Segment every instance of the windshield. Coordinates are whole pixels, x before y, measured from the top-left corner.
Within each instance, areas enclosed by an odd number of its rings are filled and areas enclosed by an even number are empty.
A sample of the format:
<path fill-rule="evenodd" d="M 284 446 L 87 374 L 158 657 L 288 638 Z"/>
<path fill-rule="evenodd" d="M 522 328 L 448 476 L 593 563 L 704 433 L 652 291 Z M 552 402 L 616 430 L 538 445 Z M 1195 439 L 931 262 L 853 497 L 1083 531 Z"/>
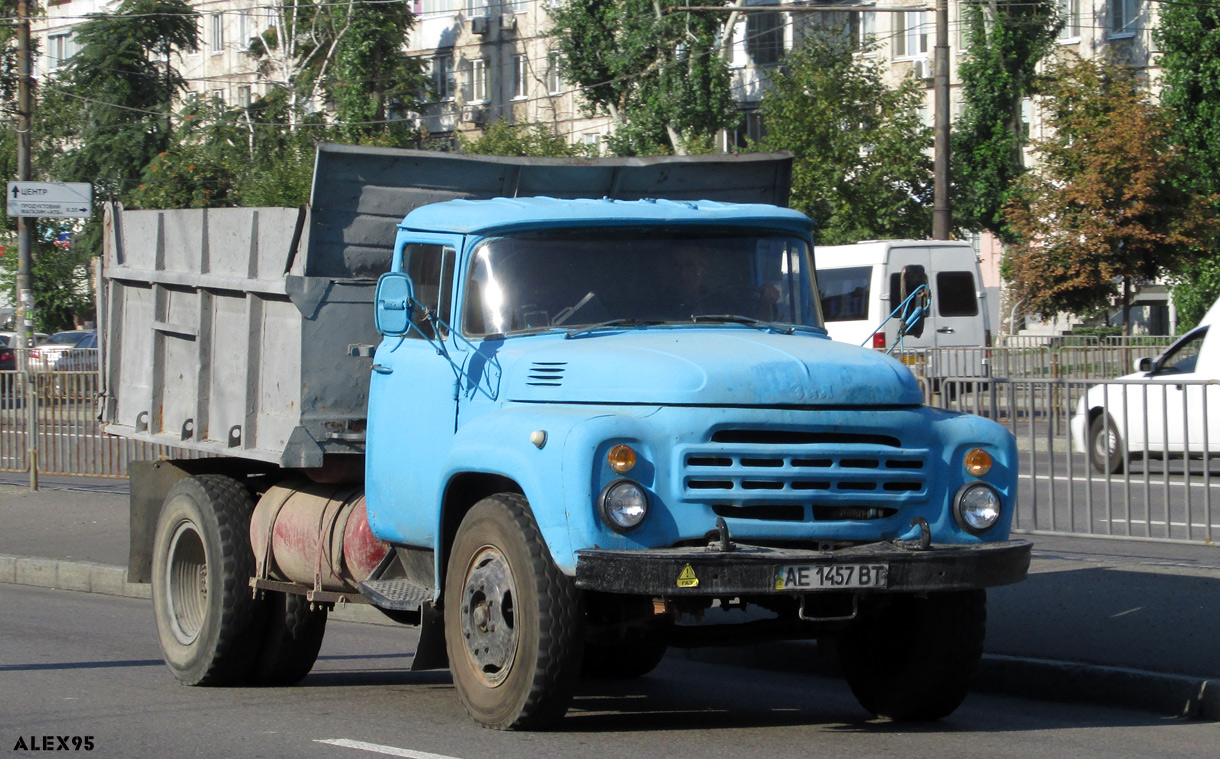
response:
<path fill-rule="evenodd" d="M 812 327 L 821 327 L 812 285 L 808 246 L 799 238 L 756 230 L 648 229 L 599 229 L 555 230 L 487 239 L 476 248 L 468 273 L 462 324 L 466 335 L 507 334 L 556 328 L 568 330 L 614 321 L 618 323 L 690 323 L 697 317 L 729 315 L 779 324 Z"/>

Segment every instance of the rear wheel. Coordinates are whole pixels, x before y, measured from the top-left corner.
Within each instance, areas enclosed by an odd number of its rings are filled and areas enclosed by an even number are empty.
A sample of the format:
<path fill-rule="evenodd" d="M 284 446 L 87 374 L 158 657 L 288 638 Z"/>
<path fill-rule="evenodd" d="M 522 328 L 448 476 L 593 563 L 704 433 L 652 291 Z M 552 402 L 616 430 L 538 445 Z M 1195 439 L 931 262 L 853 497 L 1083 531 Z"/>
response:
<path fill-rule="evenodd" d="M 840 661 L 847 681 L 860 704 L 872 714 L 902 721 L 931 721 L 947 716 L 959 706 L 967 694 L 970 680 L 981 657 L 985 630 L 985 590 L 973 590 L 928 594 L 926 598 L 910 595 L 892 597 L 886 606 L 862 619 L 861 623 L 841 635 L 838 642 Z"/>
<path fill-rule="evenodd" d="M 219 475 L 200 475 L 182 479 L 168 492 L 156 529 L 153 557 L 152 596 L 161 649 L 167 665 L 179 680 L 189 685 L 228 685 L 244 682 L 262 643 L 264 615 L 262 606 L 253 599 L 248 582 L 253 573 L 254 559 L 249 539 L 249 525 L 254 501 L 238 481 Z"/>
<path fill-rule="evenodd" d="M 266 607 L 266 619 L 262 645 L 249 678 L 252 685 L 281 686 L 295 684 L 308 675 L 314 665 L 323 642 L 328 614 L 326 607 L 312 608 L 308 600 L 302 595 L 267 592 L 263 602 Z"/>
<path fill-rule="evenodd" d="M 503 493 L 479 501 L 464 517 L 450 552 L 444 594 L 445 637 L 454 685 L 469 715 L 485 726 L 500 729 L 541 728 L 563 717 L 580 671 L 582 602 L 573 580 L 556 569 L 523 496 Z"/>
<path fill-rule="evenodd" d="M 1103 413 L 1098 415 L 1090 424 L 1089 441 L 1089 450 L 1090 460 L 1095 470 L 1103 474 L 1118 474 L 1123 472 L 1127 457 L 1123 441 L 1112 419 Z"/>

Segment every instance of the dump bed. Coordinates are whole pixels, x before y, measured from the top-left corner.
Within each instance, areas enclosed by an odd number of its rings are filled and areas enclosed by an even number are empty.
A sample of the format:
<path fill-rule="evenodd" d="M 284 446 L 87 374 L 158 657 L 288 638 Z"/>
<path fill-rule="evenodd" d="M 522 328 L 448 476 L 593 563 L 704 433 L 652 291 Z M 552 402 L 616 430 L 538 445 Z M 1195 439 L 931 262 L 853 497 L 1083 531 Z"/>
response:
<path fill-rule="evenodd" d="M 196 450 L 299 467 L 320 467 L 327 455 L 363 455 L 371 358 L 368 349 L 380 340 L 373 324 L 372 298 L 378 275 L 388 270 L 397 223 L 416 206 L 452 199 L 526 196 L 701 199 L 786 205 L 792 160 L 785 154 L 633 159 L 539 159 L 474 157 L 428 152 L 327 145 L 319 147 L 310 204 L 299 209 L 257 208 L 132 211 L 113 204 L 106 209 L 103 284 L 99 305 L 103 343 L 103 420 L 112 434 Z"/>

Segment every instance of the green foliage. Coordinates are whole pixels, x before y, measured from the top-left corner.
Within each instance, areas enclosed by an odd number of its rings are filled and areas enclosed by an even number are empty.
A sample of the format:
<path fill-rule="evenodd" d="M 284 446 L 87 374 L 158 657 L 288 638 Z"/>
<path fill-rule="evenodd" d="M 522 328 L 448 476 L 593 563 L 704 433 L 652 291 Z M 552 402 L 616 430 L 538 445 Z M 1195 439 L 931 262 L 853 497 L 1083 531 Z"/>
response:
<path fill-rule="evenodd" d="M 1047 315 L 1063 311 L 1082 313 L 1104 306 L 1134 281 L 1148 280 L 1179 266 L 1192 247 L 1205 247 L 1218 231 L 1218 220 L 1208 207 L 1213 202 L 1184 191 L 1174 180 L 1186 169 L 1181 155 L 1171 145 L 1167 115 L 1155 107 L 1130 69 L 1100 60 L 1079 60 L 1053 64 L 1040 87 L 1045 124 L 1052 136 L 1034 143 L 1040 163 L 1020 180 L 1005 217 L 1018 240 L 1005 261 L 1005 276 L 1013 282 L 1013 297 L 1026 299 L 1026 309 Z"/>
<path fill-rule="evenodd" d="M 185 90 L 185 82 L 170 62 L 176 53 L 196 49 L 199 17 L 185 0 L 124 0 L 113 13 L 92 16 L 78 27 L 76 37 L 79 49 L 62 75 L 48 83 L 41 124 L 45 125 L 56 155 L 54 174 L 63 181 L 88 181 L 94 184 L 96 197 L 122 197 L 138 185 L 142 171 L 151 159 L 168 148 L 172 135 L 170 116 L 175 97 Z"/>
<path fill-rule="evenodd" d="M 142 183 L 130 194 L 129 205 L 145 208 L 182 208 L 232 206 L 241 204 L 241 198 L 235 184 L 249 162 L 245 137 L 233 114 L 227 113 L 221 105 L 193 98 L 180 114 L 179 123 L 170 146 L 151 160 L 144 169 Z"/>
<path fill-rule="evenodd" d="M 881 62 L 859 56 L 842 36 L 808 36 L 802 45 L 787 54 L 785 70 L 772 73 L 762 104 L 769 148 L 794 153 L 791 205 L 811 216 L 818 224 L 821 244 L 849 243 L 867 239 L 927 237 L 931 226 L 932 163 L 927 153 L 932 141 L 931 130 L 924 125 L 917 109 L 924 97 L 914 79 L 908 78 L 894 91 L 886 86 Z"/>
<path fill-rule="evenodd" d="M 1161 53 L 1162 81 L 1161 104 L 1175 113 L 1171 138 L 1181 146 L 1185 164 L 1191 170 L 1182 172 L 1178 178 L 1184 187 L 1204 196 L 1220 195 L 1220 5 L 1204 3 L 1167 3 L 1160 6 L 1160 24 L 1153 34 Z M 1215 248 L 1198 248 L 1171 281 L 1180 325 L 1194 325 L 1220 295 L 1220 257 Z"/>
<path fill-rule="evenodd" d="M 545 124 L 512 124 L 501 120 L 493 123 L 485 128 L 482 135 L 476 139 L 461 138 L 461 150 L 466 153 L 483 155 L 529 157 L 574 157 L 591 155 L 589 149 L 582 145 L 574 145 L 567 142 L 563 137 L 555 135 Z"/>
<path fill-rule="evenodd" d="M 957 225 L 972 230 L 985 229 L 1010 242 L 1003 220 L 1003 210 L 1013 181 L 1024 172 L 1022 149 L 1026 141 L 1021 118 L 1021 100 L 1030 95 L 1037 64 L 1054 46 L 1060 23 L 1057 19 L 1057 0 L 972 0 L 961 5 L 969 40 L 959 70 L 964 111 L 952 134 L 952 148 L 955 198 L 953 203 Z"/>
<path fill-rule="evenodd" d="M 569 0 L 551 12 L 557 49 L 565 79 L 584 88 L 584 95 L 593 112 L 609 113 L 616 120 L 616 130 L 608 140 L 611 150 L 623 156 L 696 151 L 710 142 L 716 132 L 735 123 L 736 113 L 728 68 L 717 52 L 725 14 L 666 12 L 666 8 L 687 5 L 722 6 L 723 0 Z"/>
<path fill-rule="evenodd" d="M 69 250 L 63 250 L 50 243 L 59 230 L 53 227 L 43 227 L 40 233 L 47 238 L 34 240 L 32 246 L 31 286 L 35 295 L 34 330 L 48 333 L 73 328 L 75 316 L 88 320 L 95 318 L 89 253 L 75 244 Z M 9 248 L 0 259 L 0 288 L 12 303 L 16 303 L 16 278 L 18 259 L 14 248 Z"/>
<path fill-rule="evenodd" d="M 400 132 L 400 139 L 413 140 L 416 134 L 402 123 L 383 124 L 396 110 L 400 114 L 415 104 L 416 93 L 422 91 L 426 83 L 417 58 L 406 56 L 402 50 L 403 42 L 415 20 L 409 4 L 403 0 L 371 4 L 356 4 L 352 9 L 348 29 L 337 47 L 326 84 L 329 98 L 334 105 L 336 118 L 345 124 L 339 128 L 344 139 L 352 141 L 396 129 Z"/>

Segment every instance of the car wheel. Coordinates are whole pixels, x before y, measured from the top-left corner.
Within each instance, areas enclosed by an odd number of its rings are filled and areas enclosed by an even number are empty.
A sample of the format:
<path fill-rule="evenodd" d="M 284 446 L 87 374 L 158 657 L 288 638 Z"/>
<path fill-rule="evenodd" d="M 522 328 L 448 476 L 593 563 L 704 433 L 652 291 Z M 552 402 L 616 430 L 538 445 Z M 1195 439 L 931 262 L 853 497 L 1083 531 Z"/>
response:
<path fill-rule="evenodd" d="M 1113 420 L 1103 413 L 1094 418 L 1090 425 L 1089 442 L 1089 453 L 1090 461 L 1095 470 L 1103 474 L 1119 474 L 1123 471 L 1127 456 L 1123 441 Z"/>

